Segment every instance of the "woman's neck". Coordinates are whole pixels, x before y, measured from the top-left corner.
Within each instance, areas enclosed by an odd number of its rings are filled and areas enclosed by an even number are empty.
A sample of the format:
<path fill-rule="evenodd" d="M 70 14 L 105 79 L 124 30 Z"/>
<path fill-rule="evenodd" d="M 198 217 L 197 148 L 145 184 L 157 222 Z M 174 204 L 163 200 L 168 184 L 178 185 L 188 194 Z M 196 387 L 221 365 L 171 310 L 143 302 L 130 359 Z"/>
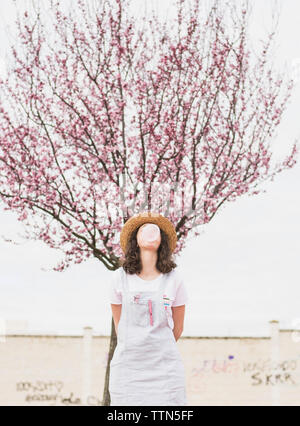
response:
<path fill-rule="evenodd" d="M 157 251 L 150 250 L 144 249 L 140 249 L 140 256 L 141 260 L 142 268 L 140 275 L 142 275 L 145 277 L 150 277 L 154 275 L 157 275 L 161 272 L 156 268 L 157 258 Z"/>

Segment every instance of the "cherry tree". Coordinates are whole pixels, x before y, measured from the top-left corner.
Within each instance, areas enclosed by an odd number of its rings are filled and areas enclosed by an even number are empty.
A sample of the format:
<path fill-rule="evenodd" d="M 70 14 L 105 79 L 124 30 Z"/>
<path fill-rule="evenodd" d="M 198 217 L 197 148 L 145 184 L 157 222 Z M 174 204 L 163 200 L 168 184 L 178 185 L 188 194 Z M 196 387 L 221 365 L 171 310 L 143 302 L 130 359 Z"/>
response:
<path fill-rule="evenodd" d="M 274 69 L 269 58 L 276 31 L 272 31 L 256 53 L 249 48 L 248 22 L 251 10 L 247 1 L 229 2 L 212 0 L 205 14 L 199 0 L 186 1 L 176 0 L 177 11 L 173 26 L 160 22 L 154 11 L 139 21 L 130 12 L 131 0 L 105 0 L 92 3 L 79 0 L 66 12 L 59 0 L 51 0 L 17 12 L 16 35 L 10 45 L 10 59 L 7 79 L 0 79 L 0 196 L 4 210 L 16 211 L 26 230 L 25 238 L 44 241 L 49 247 L 63 251 L 64 259 L 52 269 L 60 272 L 71 265 L 95 256 L 108 270 L 117 270 L 122 253 L 119 240 L 121 228 L 130 216 L 141 211 L 153 210 L 168 216 L 175 226 L 178 239 L 175 255 L 183 250 L 187 236 L 199 236 L 199 227 L 211 221 L 221 207 L 245 194 L 250 196 L 265 192 L 262 184 L 282 171 L 295 165 L 298 148 L 296 141 L 289 155 L 279 163 L 271 164 L 274 133 L 282 118 L 293 89 L 293 81 Z M 108 389 L 109 366 L 116 344 L 116 335 L 112 319 L 111 336 L 102 405 L 110 405 Z"/>

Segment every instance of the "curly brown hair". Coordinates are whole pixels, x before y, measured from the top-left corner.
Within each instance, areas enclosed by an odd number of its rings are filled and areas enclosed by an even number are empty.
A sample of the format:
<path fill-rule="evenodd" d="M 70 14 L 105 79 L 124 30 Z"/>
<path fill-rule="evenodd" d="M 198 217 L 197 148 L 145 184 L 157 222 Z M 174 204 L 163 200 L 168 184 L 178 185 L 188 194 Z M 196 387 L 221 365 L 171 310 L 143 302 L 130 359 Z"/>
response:
<path fill-rule="evenodd" d="M 120 266 L 123 267 L 124 271 L 129 274 L 133 274 L 140 273 L 142 269 L 142 265 L 140 255 L 140 249 L 137 242 L 137 234 L 140 227 L 139 227 L 133 231 L 128 241 L 125 254 L 125 258 L 120 261 Z M 162 273 L 168 273 L 178 266 L 173 260 L 171 251 L 169 245 L 168 235 L 160 228 L 161 237 L 161 241 L 160 245 L 157 250 L 157 259 L 156 268 Z"/>

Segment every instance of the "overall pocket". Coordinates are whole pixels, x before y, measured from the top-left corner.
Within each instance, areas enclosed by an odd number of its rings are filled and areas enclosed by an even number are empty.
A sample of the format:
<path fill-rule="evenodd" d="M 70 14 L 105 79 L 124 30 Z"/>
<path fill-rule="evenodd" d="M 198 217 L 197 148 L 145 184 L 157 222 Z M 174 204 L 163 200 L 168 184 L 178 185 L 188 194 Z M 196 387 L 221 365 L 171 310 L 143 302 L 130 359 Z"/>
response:
<path fill-rule="evenodd" d="M 153 305 L 154 303 L 152 299 L 148 297 L 139 297 L 139 295 L 135 296 L 133 296 L 131 301 L 132 315 L 132 320 L 135 325 L 144 327 L 149 325 L 153 325 Z"/>
<path fill-rule="evenodd" d="M 172 314 L 172 310 L 171 306 L 174 299 L 170 298 L 165 295 L 163 297 L 163 303 L 164 315 L 168 326 L 173 330 L 174 326 L 173 316 Z"/>

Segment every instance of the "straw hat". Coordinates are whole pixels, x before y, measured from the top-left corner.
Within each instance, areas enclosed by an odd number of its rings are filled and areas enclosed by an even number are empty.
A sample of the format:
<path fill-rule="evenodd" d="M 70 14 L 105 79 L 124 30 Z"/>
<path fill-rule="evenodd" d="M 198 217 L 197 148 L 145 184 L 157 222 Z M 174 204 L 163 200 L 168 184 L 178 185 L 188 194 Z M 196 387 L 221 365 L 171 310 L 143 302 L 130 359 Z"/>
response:
<path fill-rule="evenodd" d="M 120 241 L 121 247 L 125 254 L 127 243 L 133 231 L 137 228 L 145 223 L 153 223 L 159 226 L 159 228 L 165 232 L 168 236 L 169 242 L 169 246 L 172 253 L 176 249 L 177 237 L 175 228 L 171 221 L 162 215 L 158 213 L 152 212 L 142 212 L 131 217 L 124 225 L 121 231 L 120 237 Z"/>

